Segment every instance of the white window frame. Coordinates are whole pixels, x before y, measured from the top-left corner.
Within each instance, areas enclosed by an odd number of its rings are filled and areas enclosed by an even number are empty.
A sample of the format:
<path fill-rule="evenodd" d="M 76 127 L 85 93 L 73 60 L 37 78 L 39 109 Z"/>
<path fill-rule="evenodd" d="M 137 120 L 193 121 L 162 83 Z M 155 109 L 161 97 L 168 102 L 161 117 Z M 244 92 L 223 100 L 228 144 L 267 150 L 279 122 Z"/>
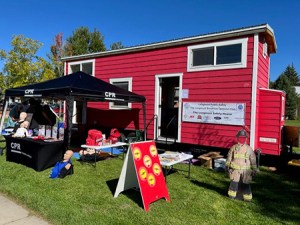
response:
<path fill-rule="evenodd" d="M 80 67 L 80 72 L 82 69 L 82 64 L 85 63 L 90 63 L 91 61 L 92 65 L 92 72 L 91 76 L 95 76 L 95 59 L 90 59 L 92 60 L 86 60 L 71 62 L 68 63 L 68 74 L 74 73 L 73 72 L 71 68 L 72 65 L 78 65 L 79 63 Z M 74 124 L 76 123 L 77 119 L 76 102 L 75 100 L 73 106 L 73 107 L 75 110 L 73 111 L 72 122 Z M 83 118 L 83 122 L 85 119 L 87 118 Z"/>
<path fill-rule="evenodd" d="M 116 82 L 128 82 L 128 91 L 132 91 L 132 78 L 130 77 L 126 77 L 128 78 L 113 78 L 109 79 L 109 81 L 112 85 L 113 84 Z M 109 109 L 131 109 L 132 107 L 132 103 L 128 103 L 128 106 L 125 106 L 115 105 L 114 102 L 109 102 Z"/>
<path fill-rule="evenodd" d="M 95 76 L 95 59 L 91 59 L 93 60 L 86 60 L 71 62 L 68 63 L 68 74 L 69 74 L 73 73 L 71 67 L 73 65 L 78 65 L 79 63 L 80 67 L 80 71 L 82 71 L 82 64 L 85 63 L 92 63 L 92 74 L 90 75 Z"/>
<path fill-rule="evenodd" d="M 247 65 L 247 48 L 248 38 L 243 38 L 241 39 L 231 40 L 227 41 L 217 42 L 206 44 L 202 44 L 193 46 L 189 46 L 188 49 L 187 71 L 190 72 L 198 71 L 215 70 L 227 69 L 240 68 L 245 68 Z M 217 47 L 222 46 L 233 45 L 236 44 L 242 44 L 241 53 L 241 62 L 237 63 L 224 64 L 216 65 L 216 58 L 217 60 L 216 51 Z M 214 65 L 192 66 L 193 61 L 193 50 L 205 48 L 210 48 L 208 47 L 213 47 L 214 49 Z"/>

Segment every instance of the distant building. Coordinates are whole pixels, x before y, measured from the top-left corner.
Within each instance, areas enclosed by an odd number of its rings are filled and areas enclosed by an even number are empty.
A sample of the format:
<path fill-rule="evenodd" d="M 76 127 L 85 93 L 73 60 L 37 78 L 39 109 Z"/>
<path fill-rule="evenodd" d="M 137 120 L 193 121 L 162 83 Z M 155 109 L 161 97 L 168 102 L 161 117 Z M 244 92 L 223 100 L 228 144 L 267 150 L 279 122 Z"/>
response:
<path fill-rule="evenodd" d="M 299 117 L 300 115 L 300 86 L 295 86 L 295 90 L 298 98 L 297 100 L 297 104 L 296 117 Z"/>

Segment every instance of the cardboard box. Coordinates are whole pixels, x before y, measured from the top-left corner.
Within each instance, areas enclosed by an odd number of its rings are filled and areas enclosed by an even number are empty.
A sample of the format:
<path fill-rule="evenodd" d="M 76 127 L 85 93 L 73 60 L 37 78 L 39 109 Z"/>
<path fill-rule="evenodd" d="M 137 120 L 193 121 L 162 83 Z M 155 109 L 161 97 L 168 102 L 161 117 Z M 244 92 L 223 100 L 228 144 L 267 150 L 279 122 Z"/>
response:
<path fill-rule="evenodd" d="M 219 158 L 224 157 L 220 155 L 220 152 L 209 152 L 200 156 L 203 156 L 213 158 Z"/>
<path fill-rule="evenodd" d="M 212 168 L 212 159 L 210 157 L 204 156 L 202 156 L 202 155 L 197 158 L 200 159 L 200 165 L 207 168 Z"/>
<path fill-rule="evenodd" d="M 219 152 L 209 152 L 204 154 L 203 154 L 198 157 L 198 158 L 200 161 L 200 165 L 207 168 L 211 168 L 211 170 L 214 166 L 213 163 L 215 162 L 212 162 L 216 159 L 223 158 L 223 156 L 219 154 L 221 153 Z"/>

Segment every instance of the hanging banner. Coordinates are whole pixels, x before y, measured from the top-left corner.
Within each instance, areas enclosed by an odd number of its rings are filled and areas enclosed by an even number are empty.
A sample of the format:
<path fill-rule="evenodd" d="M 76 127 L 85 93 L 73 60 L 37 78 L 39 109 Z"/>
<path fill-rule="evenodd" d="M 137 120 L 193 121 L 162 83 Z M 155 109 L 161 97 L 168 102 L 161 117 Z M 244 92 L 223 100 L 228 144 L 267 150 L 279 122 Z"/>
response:
<path fill-rule="evenodd" d="M 114 197 L 118 197 L 119 193 L 130 188 L 135 187 L 139 188 L 141 193 L 144 209 L 148 212 L 150 203 L 154 202 L 161 198 L 165 198 L 168 202 L 170 199 L 163 172 L 159 159 L 157 149 L 154 141 L 147 141 L 143 142 L 131 143 L 125 159 Z"/>
<path fill-rule="evenodd" d="M 187 122 L 210 123 L 216 124 L 237 125 L 245 125 L 245 103 L 208 103 L 204 102 L 200 103 L 192 102 L 185 102 L 183 105 L 183 116 L 182 120 Z"/>

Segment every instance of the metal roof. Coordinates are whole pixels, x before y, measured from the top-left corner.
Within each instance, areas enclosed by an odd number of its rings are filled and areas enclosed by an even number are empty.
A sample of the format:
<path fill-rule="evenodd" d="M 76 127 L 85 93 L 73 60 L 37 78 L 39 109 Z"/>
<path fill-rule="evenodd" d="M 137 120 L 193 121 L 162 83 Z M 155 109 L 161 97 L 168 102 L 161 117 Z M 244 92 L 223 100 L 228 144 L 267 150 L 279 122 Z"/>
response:
<path fill-rule="evenodd" d="M 259 33 L 265 33 L 266 40 L 268 44 L 268 51 L 275 54 L 277 47 L 273 30 L 268 24 L 262 24 L 258 25 L 234 29 L 217 32 L 210 33 L 199 35 L 176 39 L 166 41 L 156 42 L 123 48 L 122 49 L 112 50 L 101 52 L 91 53 L 82 55 L 62 57 L 62 61 L 71 61 L 90 58 L 102 57 L 110 55 L 115 55 L 128 53 L 149 50 L 161 48 L 181 45 L 186 44 L 190 44 L 202 42 L 207 41 L 212 41 L 220 39 L 234 37 L 238 37 L 244 35 Z"/>

